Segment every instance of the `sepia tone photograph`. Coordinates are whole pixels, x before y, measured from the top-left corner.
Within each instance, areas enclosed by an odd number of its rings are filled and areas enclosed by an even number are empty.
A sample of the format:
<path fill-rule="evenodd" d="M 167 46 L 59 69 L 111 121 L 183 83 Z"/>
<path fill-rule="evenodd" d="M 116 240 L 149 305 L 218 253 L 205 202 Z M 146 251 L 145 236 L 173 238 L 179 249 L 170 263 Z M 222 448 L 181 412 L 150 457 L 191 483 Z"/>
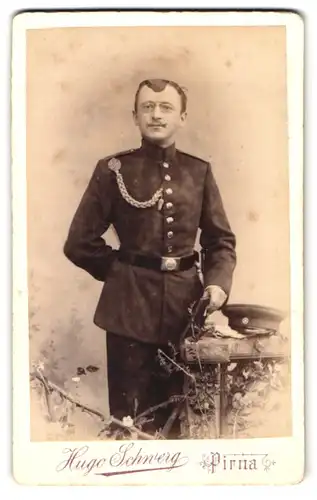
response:
<path fill-rule="evenodd" d="M 26 35 L 26 112 L 27 252 L 30 419 L 30 440 L 36 442 L 69 441 L 171 440 L 277 438 L 292 436 L 291 373 L 291 313 L 287 54 L 285 26 L 105 26 L 28 29 Z"/>

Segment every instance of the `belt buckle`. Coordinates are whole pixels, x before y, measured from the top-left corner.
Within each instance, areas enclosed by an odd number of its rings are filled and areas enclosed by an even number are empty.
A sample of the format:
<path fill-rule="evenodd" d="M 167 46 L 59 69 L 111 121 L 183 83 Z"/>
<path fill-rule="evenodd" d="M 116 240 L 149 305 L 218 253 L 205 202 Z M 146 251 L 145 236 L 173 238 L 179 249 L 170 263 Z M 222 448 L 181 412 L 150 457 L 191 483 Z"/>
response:
<path fill-rule="evenodd" d="M 179 260 L 175 258 L 171 257 L 162 257 L 161 260 L 161 270 L 164 271 L 173 271 L 177 269 L 178 268 Z"/>

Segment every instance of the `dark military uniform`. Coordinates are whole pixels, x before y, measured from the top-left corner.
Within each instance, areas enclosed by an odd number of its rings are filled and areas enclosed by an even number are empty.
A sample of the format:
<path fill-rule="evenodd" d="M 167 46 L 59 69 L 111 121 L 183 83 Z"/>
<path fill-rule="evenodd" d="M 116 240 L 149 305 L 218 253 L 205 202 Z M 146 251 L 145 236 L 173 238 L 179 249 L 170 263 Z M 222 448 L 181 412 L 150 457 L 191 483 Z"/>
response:
<path fill-rule="evenodd" d="M 235 237 L 230 228 L 213 174 L 208 162 L 177 150 L 174 145 L 165 149 L 143 140 L 140 148 L 117 154 L 99 161 L 74 217 L 64 249 L 66 256 L 76 265 L 87 271 L 96 279 L 105 282 L 93 321 L 101 328 L 116 334 L 115 349 L 108 345 L 108 362 L 111 366 L 111 352 L 118 349 L 118 334 L 121 338 L 121 364 L 129 357 L 128 346 L 146 343 L 148 347 L 165 346 L 170 342 L 178 346 L 180 335 L 188 320 L 188 306 L 202 295 L 202 285 L 192 258 L 198 228 L 201 229 L 200 243 L 205 253 L 204 264 L 204 285 L 218 285 L 229 295 L 236 261 L 235 246 Z M 102 236 L 112 223 L 120 241 L 120 251 L 116 251 L 106 244 Z M 175 270 L 171 258 L 177 258 Z M 113 378 L 115 366 L 109 376 Z M 120 372 L 120 365 L 115 368 Z"/>

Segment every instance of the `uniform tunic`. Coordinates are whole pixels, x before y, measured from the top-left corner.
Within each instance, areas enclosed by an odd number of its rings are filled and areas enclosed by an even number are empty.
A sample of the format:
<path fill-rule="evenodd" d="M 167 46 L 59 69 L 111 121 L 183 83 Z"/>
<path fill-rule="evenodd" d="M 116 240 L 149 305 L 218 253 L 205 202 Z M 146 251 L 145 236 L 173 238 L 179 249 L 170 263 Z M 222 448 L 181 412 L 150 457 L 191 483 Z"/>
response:
<path fill-rule="evenodd" d="M 205 253 L 204 266 L 204 286 L 218 285 L 229 295 L 236 261 L 235 237 L 230 227 L 210 164 L 203 160 L 180 151 L 173 145 L 165 149 L 143 140 L 140 148 L 102 159 L 98 163 L 73 219 L 64 248 L 65 255 L 76 265 L 104 283 L 101 295 L 94 316 L 94 322 L 101 328 L 135 340 L 153 344 L 178 343 L 180 335 L 188 320 L 188 307 L 202 295 L 202 285 L 195 266 L 185 271 L 164 272 L 140 267 L 119 261 L 117 253 L 105 242 L 103 235 L 112 223 L 120 242 L 120 249 L 130 253 L 159 257 L 184 257 L 193 253 L 197 232 L 201 228 L 200 244 Z M 128 193 L 136 200 L 143 201 L 150 199 L 156 191 L 162 187 L 164 203 L 162 207 L 137 208 L 124 199 L 119 189 L 116 175 L 109 167 L 109 162 L 113 157 L 119 162 L 121 174 Z"/>

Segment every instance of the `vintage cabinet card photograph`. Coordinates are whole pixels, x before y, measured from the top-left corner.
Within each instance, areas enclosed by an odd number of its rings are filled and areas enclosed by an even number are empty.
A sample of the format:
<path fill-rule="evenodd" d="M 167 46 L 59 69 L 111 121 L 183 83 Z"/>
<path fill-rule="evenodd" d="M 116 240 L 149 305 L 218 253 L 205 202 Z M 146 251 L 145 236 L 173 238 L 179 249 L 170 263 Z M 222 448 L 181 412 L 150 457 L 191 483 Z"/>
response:
<path fill-rule="evenodd" d="M 303 21 L 297 14 L 284 12 L 115 12 L 23 13 L 13 18 L 12 73 L 12 138 L 14 306 L 13 328 L 14 346 L 14 475 L 18 483 L 36 485 L 281 485 L 300 483 L 304 474 L 304 432 L 302 243 L 303 122 Z"/>

